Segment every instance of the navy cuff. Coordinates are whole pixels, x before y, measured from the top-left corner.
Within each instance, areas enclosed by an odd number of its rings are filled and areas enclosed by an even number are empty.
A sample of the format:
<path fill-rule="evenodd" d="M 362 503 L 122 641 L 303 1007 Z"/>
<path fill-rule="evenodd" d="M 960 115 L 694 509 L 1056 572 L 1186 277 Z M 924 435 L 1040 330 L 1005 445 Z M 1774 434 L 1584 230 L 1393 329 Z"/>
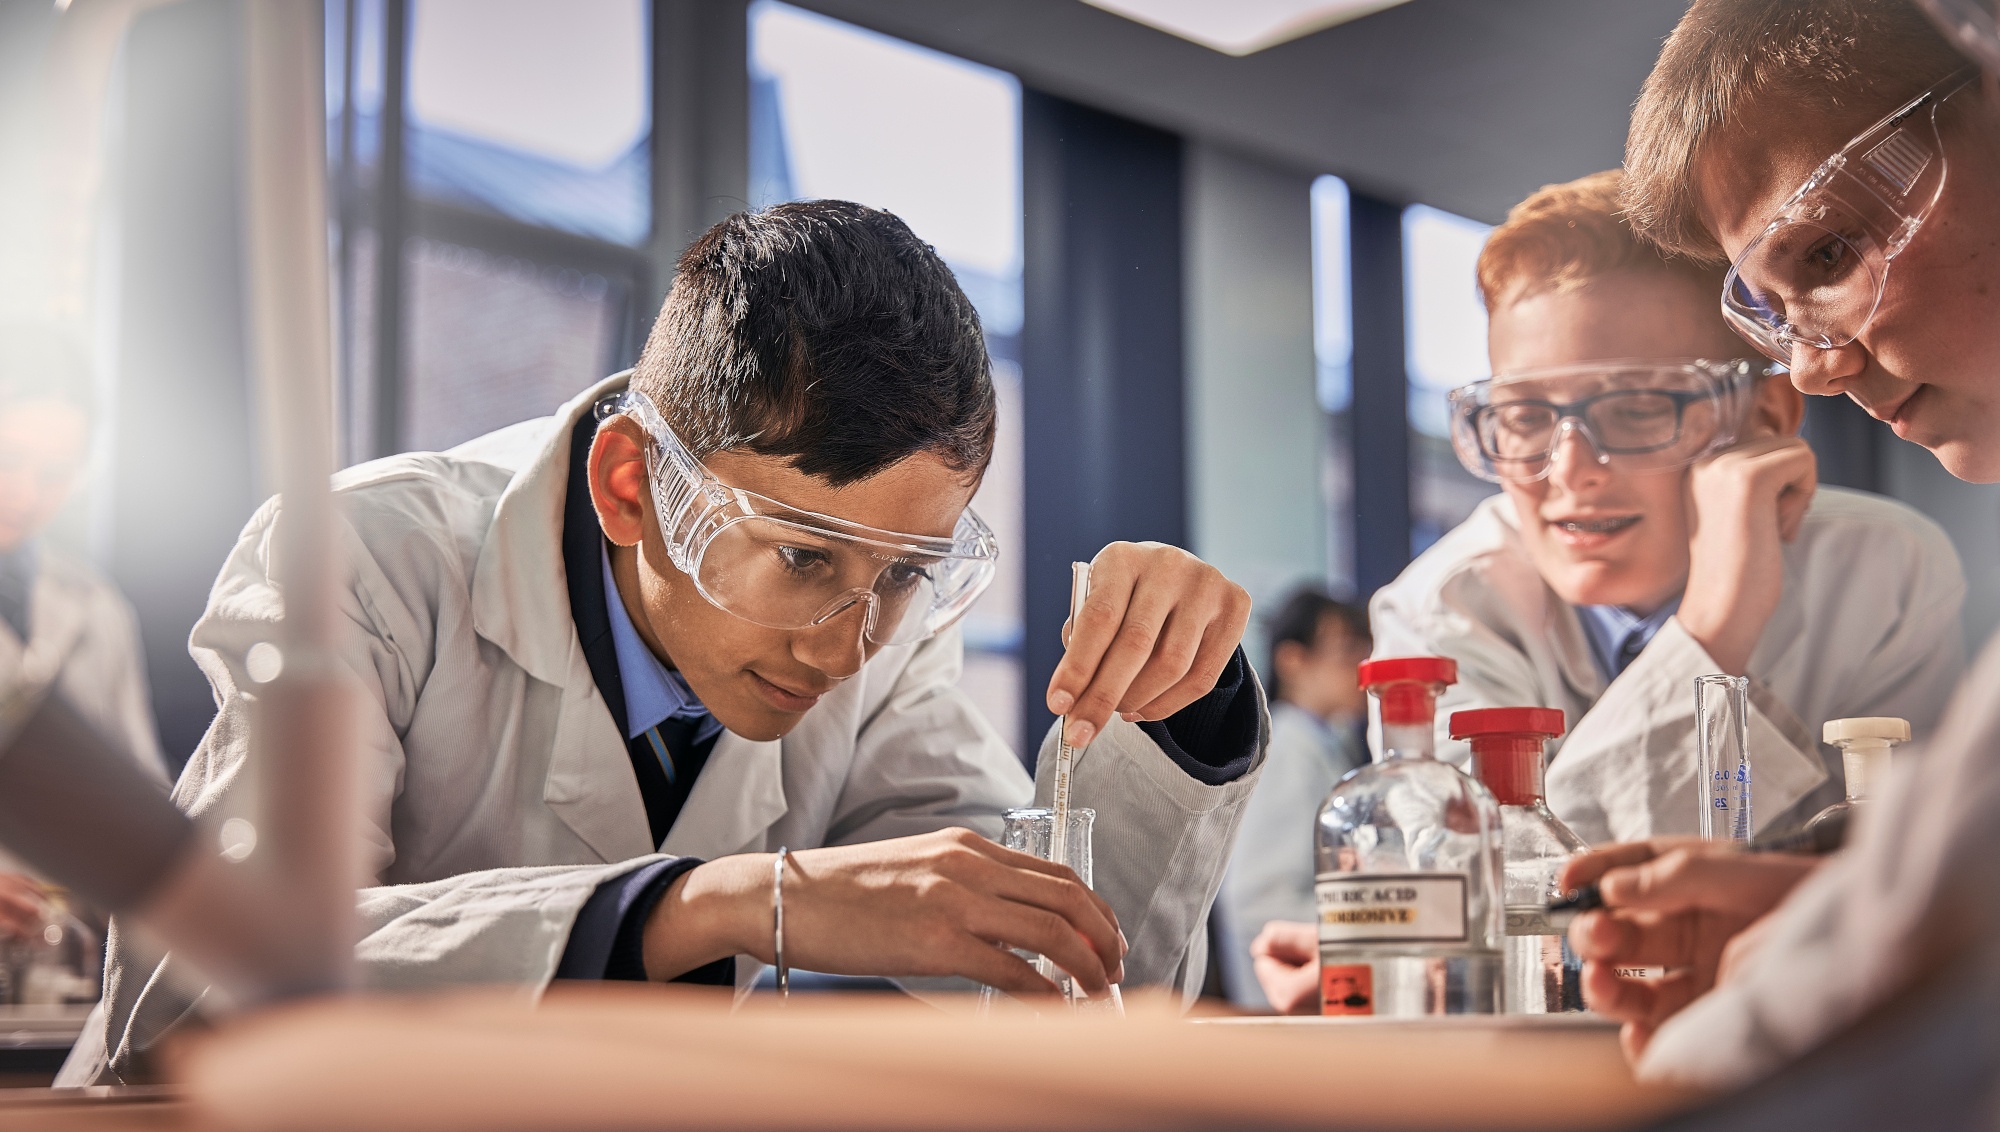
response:
<path fill-rule="evenodd" d="M 1163 721 L 1142 721 L 1137 725 L 1189 776 L 1206 785 L 1220 786 L 1241 778 L 1253 764 L 1259 735 L 1258 694 L 1240 645 L 1210 692 Z"/>
<path fill-rule="evenodd" d="M 684 857 L 655 862 L 601 883 L 579 911 L 554 977 L 559 979 L 645 981 L 643 941 L 645 923 L 670 885 L 679 877 L 704 863 L 700 858 Z M 727 986 L 734 983 L 734 959 L 724 959 L 677 977 L 674 982 Z"/>

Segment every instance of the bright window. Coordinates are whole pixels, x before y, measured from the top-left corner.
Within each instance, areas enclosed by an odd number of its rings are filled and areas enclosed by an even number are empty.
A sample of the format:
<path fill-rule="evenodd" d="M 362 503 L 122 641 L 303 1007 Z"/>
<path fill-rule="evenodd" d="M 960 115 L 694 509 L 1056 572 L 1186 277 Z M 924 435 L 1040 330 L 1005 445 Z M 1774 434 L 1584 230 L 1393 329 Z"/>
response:
<path fill-rule="evenodd" d="M 1497 489 L 1465 471 L 1450 448 L 1447 395 L 1451 389 L 1488 376 L 1485 309 L 1476 287 L 1476 262 L 1491 227 L 1438 209 L 1417 204 L 1403 213 L 1406 352 L 1410 435 L 1412 555 L 1420 553 L 1470 514 L 1479 501 Z"/>
<path fill-rule="evenodd" d="M 1316 178 L 1310 190 L 1313 249 L 1314 321 L 1317 399 L 1327 418 L 1328 437 L 1321 470 L 1321 493 L 1327 512 L 1329 590 L 1337 595 L 1353 594 L 1356 584 L 1353 544 L 1354 529 L 1351 421 L 1353 340 L 1349 230 L 1349 189 L 1342 179 L 1329 175 Z"/>

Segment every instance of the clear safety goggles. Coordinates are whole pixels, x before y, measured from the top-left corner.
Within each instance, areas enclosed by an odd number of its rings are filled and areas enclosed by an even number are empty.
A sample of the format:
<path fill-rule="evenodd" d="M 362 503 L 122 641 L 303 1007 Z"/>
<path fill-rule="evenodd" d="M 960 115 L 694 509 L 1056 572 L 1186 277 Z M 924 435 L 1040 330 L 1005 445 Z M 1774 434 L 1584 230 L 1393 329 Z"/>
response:
<path fill-rule="evenodd" d="M 1531 482 L 1547 477 L 1559 447 L 1573 434 L 1591 447 L 1595 461 L 1638 473 L 1679 468 L 1737 442 L 1753 400 L 1756 382 L 1776 368 L 1746 360 L 1683 359 L 1606 361 L 1520 371 L 1469 384 L 1450 392 L 1452 442 L 1463 465 L 1475 475 L 1492 482 Z"/>
<path fill-rule="evenodd" d="M 715 606 L 762 627 L 795 630 L 822 624 L 859 605 L 866 639 L 880 645 L 913 643 L 933 635 L 959 618 L 994 579 L 998 554 L 997 537 L 968 507 L 949 539 L 882 530 L 794 507 L 723 483 L 688 451 L 644 393 L 628 391 L 598 402 L 598 420 L 621 415 L 634 419 L 649 436 L 648 469 L 655 509 L 670 561 Z"/>
<path fill-rule="evenodd" d="M 1852 343 L 1867 325 L 1881 301 L 1890 264 L 1914 236 L 1939 199 L 1947 169 L 1936 116 L 1944 102 L 1973 81 L 1976 73 L 1967 69 L 1943 80 L 1860 134 L 1822 164 L 1739 255 L 1725 278 L 1722 312 L 1733 327 L 1764 354 L 1788 364 L 1797 345 L 1829 350 Z"/>

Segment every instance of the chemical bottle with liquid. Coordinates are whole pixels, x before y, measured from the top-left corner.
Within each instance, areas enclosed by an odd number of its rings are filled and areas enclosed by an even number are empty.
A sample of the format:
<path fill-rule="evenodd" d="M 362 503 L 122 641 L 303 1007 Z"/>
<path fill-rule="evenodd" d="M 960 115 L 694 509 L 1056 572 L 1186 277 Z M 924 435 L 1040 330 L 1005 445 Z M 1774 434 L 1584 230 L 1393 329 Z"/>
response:
<path fill-rule="evenodd" d="M 1498 803 L 1476 780 L 1434 757 L 1436 696 L 1457 679 L 1455 661 L 1437 656 L 1370 660 L 1359 667 L 1359 678 L 1378 717 L 1381 748 L 1374 763 L 1351 772 L 1332 788 L 1319 813 L 1316 832 L 1316 900 L 1321 966 L 1322 1014 L 1394 1016 L 1495 1013 L 1499 1008 L 1501 973 L 1501 818 Z"/>
<path fill-rule="evenodd" d="M 1807 823 L 1806 830 L 1812 832 L 1829 825 L 1846 823 L 1856 808 L 1866 801 L 1887 775 L 1891 754 L 1896 744 L 1909 741 L 1911 733 L 1907 720 L 1894 717 L 1855 717 L 1828 721 L 1823 725 L 1823 741 L 1839 748 L 1842 755 L 1846 798 L 1822 811 Z"/>
<path fill-rule="evenodd" d="M 1565 861 L 1588 847 L 1547 808 L 1544 795 L 1545 744 L 1565 731 L 1562 711 L 1535 706 L 1456 711 L 1448 720 L 1451 737 L 1470 741 L 1475 774 L 1499 802 L 1503 845 L 1503 1011 L 1510 1014 L 1544 1014 L 1584 1010 L 1580 986 L 1581 962 L 1567 946 L 1563 924 L 1552 922 L 1547 905 L 1564 894 L 1558 880 Z"/>

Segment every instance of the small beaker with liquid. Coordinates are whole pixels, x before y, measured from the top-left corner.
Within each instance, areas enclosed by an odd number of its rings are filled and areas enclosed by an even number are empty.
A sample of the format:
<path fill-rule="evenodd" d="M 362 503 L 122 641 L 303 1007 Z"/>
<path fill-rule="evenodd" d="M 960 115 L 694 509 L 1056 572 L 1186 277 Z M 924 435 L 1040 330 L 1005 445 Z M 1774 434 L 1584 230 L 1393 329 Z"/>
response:
<path fill-rule="evenodd" d="M 1049 808 L 1029 807 L 1006 810 L 1003 814 L 1002 847 L 1051 861 L 1056 812 Z M 1092 835 L 1095 816 L 1094 809 L 1074 807 L 1068 811 L 1063 861 L 1086 887 L 1094 887 Z M 1082 1009 L 1103 1009 L 1122 1013 L 1122 1002 L 1117 985 L 1112 986 L 1108 997 L 1089 999 L 1071 978 L 1047 959 L 1016 948 L 1015 953 L 1031 962 L 1039 972 L 1056 983 L 1070 1007 Z M 981 1010 L 986 1012 L 1001 994 L 988 986 L 981 991 Z"/>

